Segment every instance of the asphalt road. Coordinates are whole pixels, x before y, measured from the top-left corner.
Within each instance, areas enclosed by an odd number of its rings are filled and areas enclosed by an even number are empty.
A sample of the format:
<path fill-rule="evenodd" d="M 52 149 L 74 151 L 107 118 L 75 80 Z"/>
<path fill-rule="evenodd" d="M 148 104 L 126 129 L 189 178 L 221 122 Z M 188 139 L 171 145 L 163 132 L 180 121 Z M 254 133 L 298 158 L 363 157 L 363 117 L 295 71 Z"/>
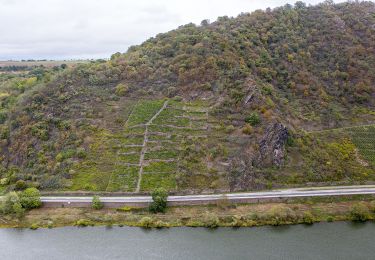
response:
<path fill-rule="evenodd" d="M 255 192 L 220 194 L 196 195 L 172 196 L 168 196 L 168 202 L 173 203 L 177 203 L 181 205 L 188 205 L 194 203 L 200 202 L 203 204 L 215 202 L 224 198 L 228 199 L 230 201 L 263 200 L 270 199 L 287 198 L 310 197 L 340 196 L 351 195 L 358 195 L 375 194 L 375 185 L 367 185 L 365 186 L 341 186 L 329 187 L 307 188 L 291 189 Z M 44 196 L 40 199 L 45 203 L 92 203 L 92 196 Z M 130 196 L 112 197 L 104 196 L 99 199 L 104 203 L 148 203 L 152 201 L 151 196 Z"/>

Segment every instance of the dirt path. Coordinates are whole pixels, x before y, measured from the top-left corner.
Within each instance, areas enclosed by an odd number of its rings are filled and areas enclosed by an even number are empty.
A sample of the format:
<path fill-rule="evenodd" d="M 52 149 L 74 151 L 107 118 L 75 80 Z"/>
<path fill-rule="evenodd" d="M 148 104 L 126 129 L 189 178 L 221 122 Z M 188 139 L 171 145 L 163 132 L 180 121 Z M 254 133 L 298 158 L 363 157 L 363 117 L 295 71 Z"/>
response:
<path fill-rule="evenodd" d="M 152 123 L 167 106 L 168 105 L 168 101 L 169 100 L 165 101 L 163 105 L 160 109 L 145 125 L 145 127 L 144 138 L 141 152 L 140 157 L 139 163 L 140 167 L 138 175 L 138 179 L 137 186 L 135 192 L 139 192 L 142 178 L 143 171 L 144 157 L 147 150 L 148 134 L 148 126 L 152 124 Z"/>

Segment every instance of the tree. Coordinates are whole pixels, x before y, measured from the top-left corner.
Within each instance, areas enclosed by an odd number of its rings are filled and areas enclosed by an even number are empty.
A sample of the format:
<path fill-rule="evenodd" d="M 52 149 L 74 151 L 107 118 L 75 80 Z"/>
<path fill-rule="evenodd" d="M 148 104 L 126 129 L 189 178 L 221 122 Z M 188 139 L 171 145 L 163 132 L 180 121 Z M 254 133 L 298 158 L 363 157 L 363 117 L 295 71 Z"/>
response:
<path fill-rule="evenodd" d="M 2 206 L 1 209 L 4 214 L 14 214 L 20 217 L 23 215 L 24 211 L 20 202 L 20 199 L 17 193 L 15 192 L 11 192 L 7 194 L 4 199 L 1 206 Z"/>
<path fill-rule="evenodd" d="M 152 192 L 152 196 L 153 202 L 150 204 L 149 209 L 150 212 L 155 213 L 162 212 L 163 214 L 166 210 L 167 206 L 167 202 L 168 192 L 163 188 L 157 188 Z"/>
<path fill-rule="evenodd" d="M 40 193 L 38 189 L 34 188 L 27 188 L 27 189 L 20 193 L 20 202 L 23 208 L 28 209 L 39 208 L 42 204 L 40 197 Z"/>
<path fill-rule="evenodd" d="M 94 196 L 92 200 L 92 208 L 98 210 L 102 209 L 104 206 L 102 202 L 101 201 L 99 196 Z"/>

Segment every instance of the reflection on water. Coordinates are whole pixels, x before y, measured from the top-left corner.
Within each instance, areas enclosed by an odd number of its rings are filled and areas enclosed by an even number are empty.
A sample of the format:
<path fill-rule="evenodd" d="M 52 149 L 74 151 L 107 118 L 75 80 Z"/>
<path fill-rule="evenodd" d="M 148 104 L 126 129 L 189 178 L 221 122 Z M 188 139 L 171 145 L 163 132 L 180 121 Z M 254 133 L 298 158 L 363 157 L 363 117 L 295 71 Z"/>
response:
<path fill-rule="evenodd" d="M 336 223 L 322 223 L 311 225 L 282 226 L 276 227 L 242 228 L 238 229 L 230 228 L 220 228 L 212 230 L 201 228 L 148 229 L 124 227 L 98 227 L 82 228 L 70 227 L 50 229 L 39 229 L 35 231 L 27 229 L 0 229 L 0 259 L 232 259 L 315 259 L 374 259 L 375 251 L 373 240 L 375 236 L 375 224 L 370 222 L 362 224 L 354 223 L 340 222 Z"/>

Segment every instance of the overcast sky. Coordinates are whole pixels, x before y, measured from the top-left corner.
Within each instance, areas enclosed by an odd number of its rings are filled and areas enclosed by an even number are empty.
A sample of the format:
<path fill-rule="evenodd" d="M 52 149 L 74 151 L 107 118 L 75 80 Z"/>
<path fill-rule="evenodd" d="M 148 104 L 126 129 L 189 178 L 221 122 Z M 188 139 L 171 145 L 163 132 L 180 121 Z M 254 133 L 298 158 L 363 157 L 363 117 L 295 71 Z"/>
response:
<path fill-rule="evenodd" d="M 191 22 L 198 24 L 204 19 L 215 21 L 218 16 L 235 16 L 242 12 L 249 12 L 259 9 L 279 6 L 297 1 L 277 0 L 191 0 L 187 1 L 169 0 L 0 0 L 0 60 L 17 59 L 64 59 L 107 58 L 115 52 L 125 52 L 129 46 L 139 44 L 150 37 L 162 32 L 166 32 L 184 24 Z M 323 0 L 304 0 L 309 4 L 315 4 Z"/>

